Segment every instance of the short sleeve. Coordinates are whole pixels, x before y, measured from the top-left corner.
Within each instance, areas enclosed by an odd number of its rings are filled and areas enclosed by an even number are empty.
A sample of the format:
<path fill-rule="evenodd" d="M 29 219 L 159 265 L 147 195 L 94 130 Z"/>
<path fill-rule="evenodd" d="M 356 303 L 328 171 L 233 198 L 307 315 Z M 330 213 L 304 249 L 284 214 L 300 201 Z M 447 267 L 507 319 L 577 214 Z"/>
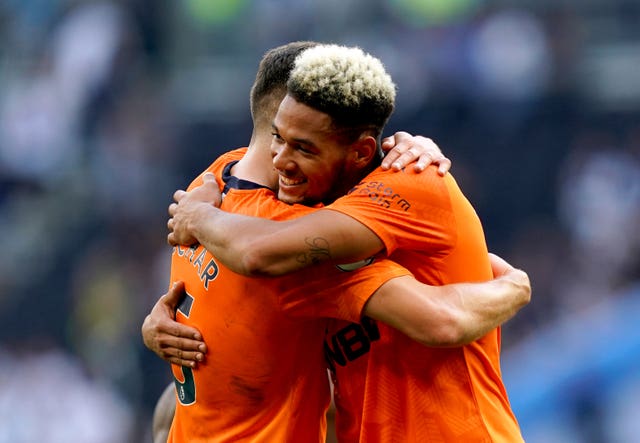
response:
<path fill-rule="evenodd" d="M 443 178 L 438 175 L 435 168 L 429 168 L 421 173 L 416 173 L 409 169 L 398 172 L 376 170 L 370 174 L 347 194 L 325 208 L 336 210 L 357 220 L 373 231 L 385 245 L 387 256 L 399 249 L 418 249 L 431 254 L 448 249 L 455 241 L 454 237 L 456 220 L 450 203 L 448 187 L 446 183 L 450 174 Z"/>
<path fill-rule="evenodd" d="M 389 260 L 370 259 L 362 262 L 361 268 L 356 263 L 342 268 L 354 269 L 350 271 L 344 271 L 333 265 L 326 264 L 308 268 L 280 278 L 278 285 L 279 298 L 282 309 L 290 315 L 304 317 L 323 317 L 340 319 L 359 323 L 364 306 L 371 296 L 386 282 L 393 278 L 412 274 L 407 269 Z"/>

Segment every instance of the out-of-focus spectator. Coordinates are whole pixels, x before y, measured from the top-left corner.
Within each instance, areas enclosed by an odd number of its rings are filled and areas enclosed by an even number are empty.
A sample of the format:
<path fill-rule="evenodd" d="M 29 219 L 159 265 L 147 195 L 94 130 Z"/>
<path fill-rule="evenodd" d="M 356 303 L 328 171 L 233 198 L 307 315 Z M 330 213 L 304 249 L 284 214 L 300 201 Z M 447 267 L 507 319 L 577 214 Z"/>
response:
<path fill-rule="evenodd" d="M 44 348 L 29 350 L 0 348 L 0 443 L 32 443 L 36 442 L 59 443 L 112 443 L 130 441 L 134 427 L 134 416 L 130 407 L 112 387 L 87 375 L 78 359 L 57 348 Z"/>
<path fill-rule="evenodd" d="M 52 413 L 56 420 L 70 404 L 61 388 L 86 396 L 85 409 L 71 415 L 85 442 L 136 443 L 148 435 L 154 402 L 170 378 L 169 368 L 142 347 L 138 326 L 158 295 L 167 288 L 170 250 L 166 244 L 166 208 L 172 193 L 223 151 L 245 141 L 251 126 L 247 92 L 260 57 L 267 49 L 292 40 L 314 40 L 359 45 L 382 58 L 398 84 L 398 104 L 388 131 L 403 129 L 433 137 L 453 160 L 452 171 L 483 219 L 489 246 L 529 272 L 533 288 L 533 302 L 502 329 L 506 371 L 514 367 L 510 358 L 524 358 L 519 349 L 535 337 L 560 342 L 546 327 L 566 331 L 574 317 L 589 314 L 593 324 L 618 326 L 612 312 L 635 315 L 637 292 L 623 292 L 640 280 L 639 219 L 640 99 L 634 67 L 640 56 L 637 27 L 640 3 L 624 0 L 604 2 L 484 2 L 477 0 L 333 0 L 322 2 L 287 0 L 196 0 L 181 2 L 130 0 L 11 0 L 0 3 L 0 231 L 3 235 L 0 263 L 0 370 L 0 442 L 74 441 L 46 417 L 56 396 L 61 402 Z M 638 387 L 632 376 L 616 383 L 585 383 L 578 372 L 566 372 L 573 401 L 557 403 L 550 422 L 529 416 L 534 401 L 527 390 L 513 403 L 521 408 L 526 441 L 581 441 L 574 423 L 593 422 L 593 434 L 625 442 L 637 433 L 637 398 L 623 393 Z M 25 403 L 7 403 L 19 395 L 16 373 L 31 379 Z M 577 350 L 599 338 L 592 327 L 570 345 Z M 532 367 L 544 362 L 548 342 L 527 354 Z M 639 363 L 622 357 L 614 362 L 621 372 Z M 556 364 L 569 366 L 569 352 L 557 352 Z M 100 418 L 91 416 L 93 407 L 104 412 Z M 529 380 L 510 379 L 519 387 Z M 596 408 L 600 400 L 612 409 Z"/>
<path fill-rule="evenodd" d="M 496 11 L 481 21 L 470 42 L 469 55 L 472 75 L 477 80 L 467 88 L 470 94 L 493 98 L 498 101 L 517 102 L 534 100 L 545 93 L 553 67 L 546 35 L 541 23 L 534 14 L 526 10 L 506 10 Z"/>
<path fill-rule="evenodd" d="M 618 137 L 587 130 L 577 136 L 573 150 L 567 160 L 558 192 L 559 216 L 569 235 L 571 254 L 569 261 L 571 271 L 558 290 L 560 302 L 567 313 L 588 306 L 620 287 L 629 283 L 630 272 L 639 262 L 637 258 L 640 248 L 640 162 Z"/>

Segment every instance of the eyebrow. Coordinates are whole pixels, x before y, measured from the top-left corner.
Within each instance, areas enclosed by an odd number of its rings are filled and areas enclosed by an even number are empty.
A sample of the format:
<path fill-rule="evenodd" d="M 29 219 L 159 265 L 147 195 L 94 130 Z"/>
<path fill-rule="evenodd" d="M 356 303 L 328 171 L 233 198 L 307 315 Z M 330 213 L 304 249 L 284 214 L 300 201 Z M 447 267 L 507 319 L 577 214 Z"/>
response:
<path fill-rule="evenodd" d="M 316 148 L 315 144 L 311 141 L 307 139 L 301 138 L 293 138 L 292 140 L 297 143 L 300 144 L 307 145 L 311 147 Z M 275 122 L 272 122 L 271 126 L 274 131 L 280 135 L 280 132 Z"/>

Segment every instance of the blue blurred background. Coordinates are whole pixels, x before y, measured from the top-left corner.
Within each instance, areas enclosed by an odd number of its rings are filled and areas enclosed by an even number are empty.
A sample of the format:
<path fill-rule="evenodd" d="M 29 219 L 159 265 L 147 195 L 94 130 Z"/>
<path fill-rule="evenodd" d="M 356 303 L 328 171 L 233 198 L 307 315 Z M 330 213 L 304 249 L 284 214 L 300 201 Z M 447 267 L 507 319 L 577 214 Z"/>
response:
<path fill-rule="evenodd" d="M 63 0 L 1 0 L 0 9 L 0 443 L 114 443 L 150 441 L 151 409 L 170 376 L 168 367 L 143 347 L 139 332 L 144 317 L 167 286 L 170 249 L 166 244 L 166 209 L 175 188 L 183 188 L 222 151 L 247 144 L 251 130 L 247 96 L 260 58 L 267 49 L 294 40 L 306 39 L 360 46 L 383 60 L 398 85 L 397 109 L 385 133 L 401 129 L 433 137 L 453 161 L 452 171 L 484 221 L 489 248 L 529 272 L 534 289 L 532 303 L 504 326 L 503 372 L 511 400 L 528 442 L 640 442 L 640 115 L 640 0 L 617 0 L 161 0 L 79 1 Z"/>

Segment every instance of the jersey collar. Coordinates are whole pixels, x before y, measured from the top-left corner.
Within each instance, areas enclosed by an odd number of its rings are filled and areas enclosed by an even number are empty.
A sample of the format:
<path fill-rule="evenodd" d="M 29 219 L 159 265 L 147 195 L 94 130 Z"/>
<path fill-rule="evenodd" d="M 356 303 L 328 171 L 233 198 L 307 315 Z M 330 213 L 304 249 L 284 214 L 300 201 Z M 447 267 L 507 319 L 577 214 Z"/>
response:
<path fill-rule="evenodd" d="M 231 168 L 240 160 L 236 160 L 227 164 L 224 168 L 222 174 L 222 179 L 225 184 L 223 194 L 226 194 L 229 190 L 233 189 L 246 190 L 271 189 L 266 186 L 262 185 L 246 180 L 240 179 L 235 176 L 231 175 Z"/>

